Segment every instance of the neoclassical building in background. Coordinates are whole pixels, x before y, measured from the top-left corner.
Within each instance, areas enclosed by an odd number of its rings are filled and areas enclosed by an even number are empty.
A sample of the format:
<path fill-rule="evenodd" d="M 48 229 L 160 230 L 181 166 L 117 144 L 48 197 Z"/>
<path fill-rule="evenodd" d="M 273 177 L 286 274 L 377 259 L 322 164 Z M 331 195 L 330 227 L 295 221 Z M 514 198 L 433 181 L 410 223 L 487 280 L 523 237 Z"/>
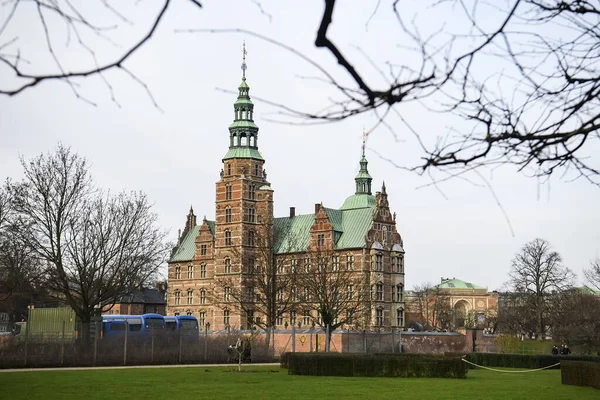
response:
<path fill-rule="evenodd" d="M 396 215 L 390 212 L 385 185 L 373 196 L 372 182 L 363 148 L 359 171 L 355 179 L 355 190 L 338 209 L 315 204 L 314 213 L 296 216 L 294 207 L 290 207 L 290 215 L 279 217 L 273 215 L 274 193 L 264 168 L 265 161 L 258 149 L 258 126 L 253 122 L 254 107 L 250 97 L 245 71 L 234 106 L 234 121 L 229 127 L 229 143 L 215 191 L 215 220 L 204 219 L 198 223 L 194 210 L 190 209 L 185 225 L 168 263 L 168 315 L 189 314 L 197 317 L 201 325 L 210 324 L 210 329 L 248 327 L 259 315 L 217 305 L 211 296 L 217 280 L 229 277 L 239 290 L 244 290 L 245 277 L 256 265 L 259 238 L 268 238 L 267 248 L 273 255 L 273 260 L 292 268 L 301 268 L 312 252 L 324 247 L 332 253 L 331 259 L 341 268 L 356 271 L 372 289 L 367 316 L 360 324 L 361 328 L 384 327 L 404 327 L 404 253 L 403 242 L 396 226 Z M 277 321 L 277 328 L 293 324 L 302 319 L 305 326 L 316 314 L 304 307 L 291 311 Z M 271 229 L 271 235 L 264 229 Z M 222 288 L 226 293 L 230 288 Z"/>

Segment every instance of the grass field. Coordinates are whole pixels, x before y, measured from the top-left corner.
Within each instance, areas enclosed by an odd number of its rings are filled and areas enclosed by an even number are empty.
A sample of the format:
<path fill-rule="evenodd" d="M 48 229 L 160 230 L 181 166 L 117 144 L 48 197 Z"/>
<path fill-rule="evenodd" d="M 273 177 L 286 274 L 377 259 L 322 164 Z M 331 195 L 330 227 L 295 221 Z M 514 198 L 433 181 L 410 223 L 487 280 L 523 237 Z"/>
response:
<path fill-rule="evenodd" d="M 481 399 L 576 399 L 580 400 L 600 398 L 600 391 L 590 388 L 561 385 L 559 370 L 524 373 L 500 373 L 483 370 L 470 370 L 467 379 L 381 378 L 357 378 L 289 376 L 287 370 L 271 367 L 246 365 L 243 369 L 257 372 L 225 372 L 235 367 L 188 368 L 120 369 L 65 371 L 13 372 L 0 372 L 0 391 L 6 399 L 161 399 L 265 399 L 354 398 L 369 399 L 388 398 L 401 399 L 434 398 L 470 400 Z"/>

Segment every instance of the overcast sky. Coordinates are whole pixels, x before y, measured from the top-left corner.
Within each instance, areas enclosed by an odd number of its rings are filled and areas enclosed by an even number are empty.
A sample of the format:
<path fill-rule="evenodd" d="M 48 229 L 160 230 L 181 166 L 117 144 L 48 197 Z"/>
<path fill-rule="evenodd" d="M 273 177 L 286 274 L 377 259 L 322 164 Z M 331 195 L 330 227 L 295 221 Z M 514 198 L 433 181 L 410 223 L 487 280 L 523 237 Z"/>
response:
<path fill-rule="evenodd" d="M 65 82 L 47 82 L 13 97 L 0 97 L 0 178 L 21 178 L 20 156 L 30 158 L 53 149 L 60 141 L 90 160 L 96 183 L 112 191 L 143 190 L 150 197 L 161 222 L 174 241 L 191 204 L 199 218 L 214 219 L 215 186 L 228 144 L 228 129 L 233 117 L 234 92 L 239 84 L 242 41 L 247 43 L 247 75 L 255 105 L 255 120 L 259 127 L 259 149 L 266 161 L 265 168 L 275 193 L 275 216 L 285 216 L 294 205 L 297 213 L 312 213 L 316 202 L 337 209 L 354 190 L 354 177 L 358 169 L 363 126 L 368 130 L 378 121 L 372 113 L 333 124 L 281 124 L 277 109 L 256 99 L 264 99 L 310 112 L 326 106 L 335 92 L 324 83 L 302 77 L 318 75 L 315 69 L 297 56 L 245 33 L 179 33 L 176 29 L 244 28 L 278 40 L 309 56 L 344 81 L 349 80 L 328 52 L 313 47 L 323 5 L 322 1 L 283 2 L 274 0 L 260 2 L 267 16 L 253 1 L 205 1 L 201 10 L 184 1 L 174 3 L 152 39 L 124 65 L 147 85 L 159 107 L 137 81 L 120 70 L 103 75 L 114 90 L 115 102 L 105 82 L 99 77 L 76 80 L 78 93 L 96 105 L 77 98 Z M 385 180 L 392 210 L 397 213 L 397 226 L 406 248 L 406 281 L 409 288 L 427 281 L 437 284 L 441 277 L 455 277 L 496 290 L 506 281 L 511 259 L 523 244 L 539 236 L 549 241 L 583 284 L 581 270 L 600 254 L 600 189 L 585 181 L 553 176 L 547 183 L 529 177 L 510 166 L 468 174 L 469 180 L 451 179 L 432 187 L 430 178 L 397 168 L 384 158 L 409 167 L 423 154 L 407 128 L 391 118 L 389 124 L 393 132 L 380 126 L 368 136 L 367 156 L 376 191 Z M 345 52 L 377 84 L 379 75 L 360 52 L 365 51 L 374 62 L 413 63 L 409 53 L 401 53 L 389 4 L 385 0 L 366 26 L 377 2 L 340 1 L 330 34 Z M 88 33 L 83 38 L 97 53 L 100 65 L 140 37 L 160 8 L 159 1 L 131 2 L 119 9 L 133 24 L 124 22 L 104 8 L 79 1 L 81 9 L 93 21 L 107 25 L 118 23 L 120 28 L 105 33 L 123 47 L 116 47 Z M 55 72 L 33 4 L 22 4 L 0 38 L 0 46 L 17 35 L 23 57 L 31 61 L 30 72 Z M 414 103 L 398 109 L 430 143 L 455 125 L 451 116 L 430 112 Z M 49 18 L 58 55 L 68 70 L 93 65 L 93 58 L 72 39 L 68 48 L 65 27 Z M 440 29 L 443 12 L 422 18 L 424 30 Z M 0 81 L 9 82 L 13 77 L 0 68 Z M 597 157 L 598 145 L 585 153 Z"/>

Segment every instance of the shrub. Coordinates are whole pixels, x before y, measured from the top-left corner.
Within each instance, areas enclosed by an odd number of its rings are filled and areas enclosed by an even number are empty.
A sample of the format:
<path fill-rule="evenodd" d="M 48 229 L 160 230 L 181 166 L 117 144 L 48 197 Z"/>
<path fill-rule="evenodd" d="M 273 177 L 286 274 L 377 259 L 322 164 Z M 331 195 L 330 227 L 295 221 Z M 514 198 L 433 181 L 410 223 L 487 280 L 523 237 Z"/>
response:
<path fill-rule="evenodd" d="M 600 363 L 596 362 L 590 362 L 566 360 L 561 363 L 561 383 L 569 385 L 586 386 L 592 387 L 600 390 Z"/>
<path fill-rule="evenodd" d="M 514 354 L 492 353 L 471 353 L 467 355 L 466 359 L 471 362 L 479 365 L 491 367 L 499 367 L 520 368 L 533 369 L 546 367 L 566 360 L 574 360 L 596 362 L 600 362 L 600 357 L 590 356 L 572 356 L 550 355 L 528 355 Z M 559 369 L 561 366 L 556 366 L 551 369 Z M 470 368 L 474 368 L 472 365 Z"/>
<path fill-rule="evenodd" d="M 401 377 L 431 377 L 454 378 L 466 378 L 467 366 L 457 357 L 451 357 L 423 355 L 379 354 L 346 353 L 286 353 L 288 373 L 296 375 L 333 376 Z"/>

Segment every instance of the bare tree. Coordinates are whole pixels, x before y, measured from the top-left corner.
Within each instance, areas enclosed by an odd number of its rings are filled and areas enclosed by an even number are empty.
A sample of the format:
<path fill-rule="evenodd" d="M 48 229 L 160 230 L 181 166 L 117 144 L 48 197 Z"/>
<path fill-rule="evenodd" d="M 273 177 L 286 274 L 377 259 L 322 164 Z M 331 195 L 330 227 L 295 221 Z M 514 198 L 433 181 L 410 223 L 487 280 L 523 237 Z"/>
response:
<path fill-rule="evenodd" d="M 291 295 L 293 289 L 297 283 L 297 271 L 289 263 L 290 258 L 287 254 L 278 255 L 273 252 L 273 243 L 279 242 L 270 223 L 263 223 L 255 230 L 253 235 L 252 256 L 246 256 L 244 260 L 238 248 L 232 248 L 232 257 L 242 259 L 242 269 L 239 275 L 234 277 L 229 276 L 215 278 L 215 289 L 212 296 L 213 303 L 222 309 L 234 307 L 240 312 L 253 319 L 248 324 L 248 329 L 252 329 L 255 325 L 266 330 L 267 334 L 266 348 L 269 348 L 270 340 L 270 334 L 277 324 L 277 320 L 281 319 L 298 305 L 298 300 Z M 295 241 L 288 237 L 287 243 L 291 244 Z M 226 299 L 224 291 L 227 287 Z"/>
<path fill-rule="evenodd" d="M 435 330 L 452 329 L 454 324 L 454 317 L 448 293 L 443 289 L 428 282 L 414 286 L 412 300 L 408 305 L 410 314 L 416 314 L 418 319 L 418 323 L 422 326 L 424 330 Z"/>
<path fill-rule="evenodd" d="M 508 285 L 516 293 L 521 295 L 521 302 L 528 305 L 535 313 L 535 336 L 540 340 L 544 340 L 546 329 L 546 320 L 549 297 L 553 292 L 561 292 L 572 287 L 575 276 L 571 270 L 563 266 L 561 256 L 553 250 L 548 242 L 542 239 L 537 238 L 525 244 L 519 253 L 514 257 L 509 273 Z"/>
<path fill-rule="evenodd" d="M 535 309 L 532 303 L 533 297 L 519 293 L 507 291 L 499 294 L 498 305 L 498 332 L 506 334 L 521 335 L 525 335 L 532 338 L 537 330 L 537 319 Z"/>
<path fill-rule="evenodd" d="M 595 260 L 590 263 L 590 268 L 583 270 L 585 276 L 588 282 L 592 285 L 597 289 L 600 290 L 600 258 L 596 258 Z"/>
<path fill-rule="evenodd" d="M 588 354 L 595 354 L 600 348 L 600 315 L 598 311 L 600 308 L 600 297 L 588 291 L 584 288 L 575 288 L 553 295 L 550 303 L 551 311 L 549 315 L 549 320 L 553 339 L 563 341 L 569 343 L 570 345 L 577 344 L 582 351 Z"/>
<path fill-rule="evenodd" d="M 296 289 L 293 295 L 299 299 L 302 307 L 311 311 L 317 311 L 316 319 L 313 315 L 313 322 L 325 330 L 329 329 L 329 335 L 326 339 L 328 344 L 333 331 L 342 326 L 367 326 L 370 319 L 369 313 L 371 309 L 371 292 L 364 273 L 347 267 L 342 268 L 334 251 L 325 249 L 315 249 L 306 254 L 299 269 Z"/>
<path fill-rule="evenodd" d="M 20 239 L 24 242 L 40 264 L 44 265 L 49 290 L 72 308 L 83 324 L 88 324 L 100 306 L 130 292 L 153 277 L 161 264 L 165 261 L 169 247 L 164 241 L 166 235 L 157 226 L 157 216 L 153 212 L 146 196 L 141 193 L 104 194 L 93 186 L 89 173 L 87 161 L 60 144 L 54 153 L 43 154 L 30 161 L 22 160 L 25 177 L 23 181 L 11 186 L 19 227 Z"/>

